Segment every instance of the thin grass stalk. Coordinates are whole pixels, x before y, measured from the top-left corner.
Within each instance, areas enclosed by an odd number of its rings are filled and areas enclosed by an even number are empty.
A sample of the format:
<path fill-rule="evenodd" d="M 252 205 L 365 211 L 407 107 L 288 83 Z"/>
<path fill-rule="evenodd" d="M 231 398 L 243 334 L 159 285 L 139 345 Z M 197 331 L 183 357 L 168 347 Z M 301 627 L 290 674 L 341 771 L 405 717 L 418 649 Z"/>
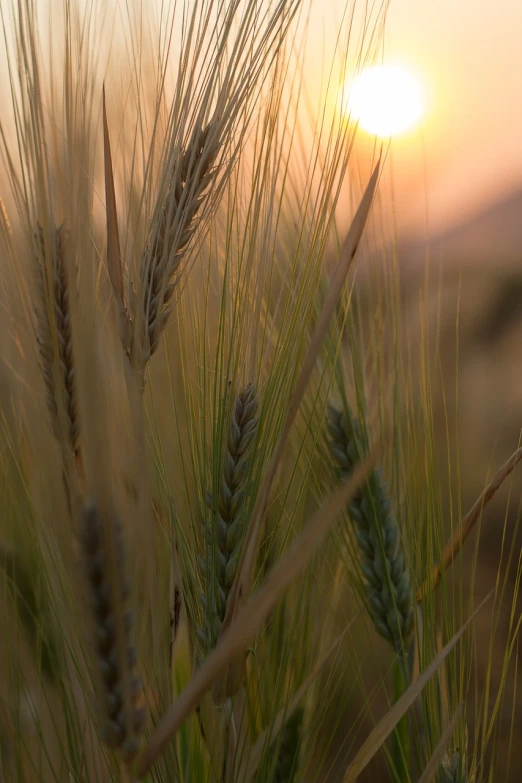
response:
<path fill-rule="evenodd" d="M 485 507 L 501 486 L 504 481 L 511 473 L 522 458 L 522 448 L 518 448 L 497 472 L 494 477 L 466 515 L 462 519 L 460 525 L 444 548 L 440 562 L 435 565 L 432 573 L 418 589 L 416 593 L 416 600 L 419 604 L 429 593 L 437 588 L 441 580 L 443 572 L 449 568 L 461 550 L 467 538 L 472 531 L 476 522 L 480 518 Z"/>

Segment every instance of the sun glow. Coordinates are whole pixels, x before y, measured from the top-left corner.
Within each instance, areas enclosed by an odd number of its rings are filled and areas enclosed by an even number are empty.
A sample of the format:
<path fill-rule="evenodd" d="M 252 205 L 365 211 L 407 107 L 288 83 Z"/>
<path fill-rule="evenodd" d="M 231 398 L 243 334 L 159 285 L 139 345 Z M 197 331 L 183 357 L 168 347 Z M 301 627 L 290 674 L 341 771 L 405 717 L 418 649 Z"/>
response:
<path fill-rule="evenodd" d="M 396 65 L 383 65 L 365 69 L 358 75 L 343 86 L 340 97 L 340 104 L 342 112 L 358 122 L 364 130 L 380 137 L 390 137 L 404 132 L 417 124 L 423 113 L 423 99 L 421 87 L 417 79 L 408 70 Z"/>

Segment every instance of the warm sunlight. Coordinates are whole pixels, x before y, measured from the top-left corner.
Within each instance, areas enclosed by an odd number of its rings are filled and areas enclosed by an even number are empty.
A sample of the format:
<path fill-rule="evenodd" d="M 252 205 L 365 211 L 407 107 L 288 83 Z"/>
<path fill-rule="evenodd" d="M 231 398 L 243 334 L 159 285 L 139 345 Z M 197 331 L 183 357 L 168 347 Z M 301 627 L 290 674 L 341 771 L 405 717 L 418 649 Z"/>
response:
<path fill-rule="evenodd" d="M 358 75 L 344 85 L 340 100 L 343 112 L 350 115 L 366 131 L 381 137 L 389 137 L 403 132 L 414 126 L 419 120 L 423 112 L 422 92 L 418 80 L 408 71 L 402 67 L 394 65 L 382 65 L 365 69 Z"/>

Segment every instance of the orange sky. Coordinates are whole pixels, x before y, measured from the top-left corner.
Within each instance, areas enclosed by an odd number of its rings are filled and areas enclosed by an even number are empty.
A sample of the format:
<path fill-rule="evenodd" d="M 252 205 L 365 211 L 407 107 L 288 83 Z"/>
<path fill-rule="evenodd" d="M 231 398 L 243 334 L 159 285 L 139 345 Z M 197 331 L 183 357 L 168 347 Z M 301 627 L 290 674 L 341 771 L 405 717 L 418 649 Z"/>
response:
<path fill-rule="evenodd" d="M 522 0 L 391 0 L 387 18 L 384 59 L 410 68 L 427 85 L 428 111 L 424 123 L 413 132 L 394 140 L 387 164 L 388 175 L 392 174 L 398 220 L 404 226 L 411 225 L 423 230 L 426 211 L 432 228 L 457 220 L 478 206 L 522 185 Z M 329 62 L 344 0 L 311 0 L 313 9 L 310 41 L 305 68 L 312 79 L 319 79 L 320 61 Z M 372 143 L 361 130 L 355 150 L 362 160 L 367 159 Z M 365 3 L 357 0 L 358 13 L 362 12 Z M 36 0 L 43 9 L 50 0 Z M 109 6 L 117 8 L 116 0 L 109 0 Z"/>
<path fill-rule="evenodd" d="M 426 87 L 427 112 L 423 123 L 413 131 L 394 139 L 386 162 L 386 175 L 393 178 L 394 211 L 400 228 L 424 234 L 427 220 L 431 231 L 456 223 L 479 208 L 522 186 L 522 0 L 390 0 L 387 18 L 383 60 L 411 69 Z M 312 82 L 319 80 L 320 54 L 329 62 L 327 42 L 336 33 L 344 0 L 314 0 L 308 73 Z M 359 169 L 369 173 L 369 161 L 374 151 L 374 140 L 360 130 L 355 150 Z M 381 193 L 389 209 L 391 189 L 390 182 L 382 182 Z M 366 4 L 357 0 L 356 5 L 360 15 Z"/>
<path fill-rule="evenodd" d="M 522 184 L 522 0 L 390 0 L 384 58 L 408 65 L 426 82 L 430 107 L 424 125 L 414 134 L 393 143 L 393 165 L 399 210 L 416 223 L 423 220 L 427 192 L 428 214 L 432 228 L 456 220 L 476 207 Z"/>

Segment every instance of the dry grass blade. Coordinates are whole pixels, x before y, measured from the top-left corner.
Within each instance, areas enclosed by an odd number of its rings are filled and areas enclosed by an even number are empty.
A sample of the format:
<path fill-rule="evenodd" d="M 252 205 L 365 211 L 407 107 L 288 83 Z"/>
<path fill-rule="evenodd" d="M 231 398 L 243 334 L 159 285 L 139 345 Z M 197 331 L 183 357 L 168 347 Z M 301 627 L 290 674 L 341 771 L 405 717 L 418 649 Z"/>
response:
<path fill-rule="evenodd" d="M 103 127 L 104 149 L 105 192 L 106 200 L 107 234 L 107 258 L 109 275 L 113 286 L 122 304 L 124 304 L 121 254 L 118 227 L 116 202 L 111 152 L 106 111 L 105 87 L 103 87 Z"/>
<path fill-rule="evenodd" d="M 334 273 L 321 311 L 317 320 L 308 351 L 291 399 L 282 431 L 262 481 L 246 535 L 236 577 L 231 592 L 222 630 L 224 632 L 247 597 L 250 589 L 253 565 L 256 553 L 257 540 L 261 523 L 272 485 L 283 450 L 314 368 L 331 319 L 342 292 L 369 215 L 377 184 L 380 168 L 380 160 L 376 166 L 353 220 L 342 250 L 339 262 Z"/>
<path fill-rule="evenodd" d="M 333 493 L 329 500 L 307 525 L 303 533 L 289 548 L 277 566 L 251 600 L 239 612 L 234 622 L 222 636 L 216 647 L 204 662 L 187 687 L 159 723 L 139 763 L 138 774 L 143 777 L 186 718 L 196 707 L 204 694 L 237 656 L 256 632 L 281 596 L 299 574 L 303 571 L 325 539 L 334 523 L 343 510 L 346 503 L 351 499 L 374 465 L 378 457 L 376 449 L 367 460 L 360 464 L 349 481 Z"/>
<path fill-rule="evenodd" d="M 329 647 L 308 677 L 301 685 L 288 704 L 278 714 L 268 729 L 263 730 L 256 740 L 254 744 L 248 751 L 248 758 L 237 778 L 242 781 L 248 781 L 253 778 L 258 768 L 267 740 L 269 730 L 272 737 L 276 737 L 283 727 L 284 723 L 297 707 L 330 658 L 339 647 L 345 635 L 355 622 L 362 612 L 358 611 L 356 615 L 345 630 L 341 633 Z"/>
<path fill-rule="evenodd" d="M 129 348 L 131 333 L 131 325 L 126 312 L 123 288 L 123 276 L 115 191 L 112 160 L 106 110 L 105 87 L 103 87 L 103 127 L 104 149 L 105 190 L 106 204 L 107 242 L 107 264 L 109 275 L 116 298 L 118 329 L 124 350 Z"/>
<path fill-rule="evenodd" d="M 522 447 L 517 450 L 499 470 L 485 490 L 462 520 L 460 525 L 444 549 L 441 563 L 436 565 L 430 577 L 421 585 L 416 594 L 416 600 L 419 604 L 429 592 L 437 587 L 441 579 L 442 571 L 447 569 L 453 562 L 483 511 L 485 507 L 499 489 L 503 482 L 522 458 Z"/>
<path fill-rule="evenodd" d="M 459 630 L 410 687 L 405 692 L 377 725 L 367 738 L 348 768 L 343 779 L 343 783 L 349 783 L 356 780 L 386 740 L 400 720 L 416 700 L 427 683 L 432 677 L 478 614 L 482 610 L 493 594 L 492 590 Z"/>
<path fill-rule="evenodd" d="M 449 723 L 445 729 L 427 765 L 417 783 L 431 783 L 434 779 L 439 769 L 440 764 L 443 759 L 450 741 L 453 735 L 458 721 L 462 713 L 464 702 L 460 702 Z"/>

